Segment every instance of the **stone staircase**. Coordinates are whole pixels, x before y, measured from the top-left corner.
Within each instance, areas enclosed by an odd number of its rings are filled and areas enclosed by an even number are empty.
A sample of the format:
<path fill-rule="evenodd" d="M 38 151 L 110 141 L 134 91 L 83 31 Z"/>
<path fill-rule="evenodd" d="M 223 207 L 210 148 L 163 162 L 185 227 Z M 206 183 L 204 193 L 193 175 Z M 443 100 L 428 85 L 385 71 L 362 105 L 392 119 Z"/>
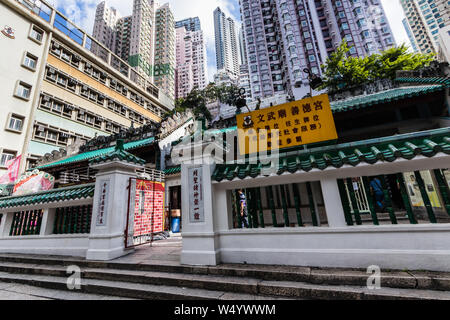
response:
<path fill-rule="evenodd" d="M 427 299 L 450 300 L 450 274 L 442 273 L 407 271 L 382 271 L 381 289 L 369 290 L 366 285 L 369 274 L 361 270 L 307 268 L 302 267 L 240 265 L 223 265 L 214 267 L 194 266 L 184 266 L 174 262 L 154 263 L 135 263 L 131 260 L 122 262 L 96 262 L 73 258 L 32 256 L 9 254 L 1 254 L 0 259 L 0 283 L 12 283 L 40 288 L 57 292 L 75 292 L 69 290 L 67 284 L 67 267 L 73 265 L 81 268 L 81 289 L 75 291 L 80 298 L 80 293 L 93 296 L 141 299 L 227 300 L 290 299 L 344 299 L 348 300 L 379 299 Z M 63 295 L 53 294 L 52 299 L 63 299 Z"/>

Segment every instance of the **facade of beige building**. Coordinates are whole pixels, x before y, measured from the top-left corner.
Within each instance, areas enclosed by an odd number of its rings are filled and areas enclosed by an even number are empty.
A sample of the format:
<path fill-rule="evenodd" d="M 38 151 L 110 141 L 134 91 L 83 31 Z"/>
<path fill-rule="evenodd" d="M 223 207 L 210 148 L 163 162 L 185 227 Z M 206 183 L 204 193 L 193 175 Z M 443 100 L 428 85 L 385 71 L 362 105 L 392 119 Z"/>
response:
<path fill-rule="evenodd" d="M 0 12 L 5 26 L 0 36 L 0 45 L 3 49 L 0 54 L 0 75 L 3 116 L 1 117 L 3 129 L 0 133 L 0 174 L 5 171 L 6 161 L 22 154 L 21 172 L 32 166 L 36 159 L 55 150 L 65 149 L 76 141 L 86 141 L 96 136 L 118 133 L 124 128 L 160 122 L 163 113 L 173 108 L 173 102 L 144 76 L 140 74 L 127 63 L 72 23 L 59 12 L 44 1 L 31 5 L 21 1 L 9 0 L 0 0 Z"/>

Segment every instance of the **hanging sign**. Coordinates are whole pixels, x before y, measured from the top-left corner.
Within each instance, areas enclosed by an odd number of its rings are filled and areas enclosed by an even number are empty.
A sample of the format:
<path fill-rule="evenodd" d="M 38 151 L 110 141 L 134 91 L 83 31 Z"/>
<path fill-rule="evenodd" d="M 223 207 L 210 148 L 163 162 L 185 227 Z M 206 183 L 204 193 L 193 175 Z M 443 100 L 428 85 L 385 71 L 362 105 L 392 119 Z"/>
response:
<path fill-rule="evenodd" d="M 237 115 L 237 122 L 239 141 L 239 147 L 241 155 L 271 150 L 277 147 L 280 149 L 315 143 L 332 140 L 336 140 L 338 137 L 328 95 L 324 94 L 318 96 L 284 104 L 244 114 Z"/>
<path fill-rule="evenodd" d="M 189 191 L 189 201 L 190 223 L 198 223 L 205 222 L 204 211 L 204 202 L 202 172 L 202 167 L 188 168 L 188 175 L 189 183 L 188 181 Z"/>

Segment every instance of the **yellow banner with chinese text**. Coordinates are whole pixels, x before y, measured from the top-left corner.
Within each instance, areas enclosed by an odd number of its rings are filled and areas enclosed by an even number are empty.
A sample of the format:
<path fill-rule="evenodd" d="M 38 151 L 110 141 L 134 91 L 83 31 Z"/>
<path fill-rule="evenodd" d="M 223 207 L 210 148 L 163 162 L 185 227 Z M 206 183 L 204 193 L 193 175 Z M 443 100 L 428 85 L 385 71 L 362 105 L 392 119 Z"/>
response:
<path fill-rule="evenodd" d="M 237 115 L 237 122 L 239 146 L 241 155 L 267 151 L 277 148 L 281 149 L 332 140 L 336 140 L 338 137 L 328 95 L 324 94 L 318 96 L 284 104 L 277 106 L 255 111 L 249 113 Z"/>

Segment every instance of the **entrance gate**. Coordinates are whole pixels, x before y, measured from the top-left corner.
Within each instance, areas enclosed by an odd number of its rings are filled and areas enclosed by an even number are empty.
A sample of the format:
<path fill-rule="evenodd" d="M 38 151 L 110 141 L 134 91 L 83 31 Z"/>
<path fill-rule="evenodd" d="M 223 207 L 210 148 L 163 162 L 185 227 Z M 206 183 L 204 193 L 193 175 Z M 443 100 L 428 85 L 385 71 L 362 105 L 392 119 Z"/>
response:
<path fill-rule="evenodd" d="M 352 181 L 352 185 L 349 185 L 346 180 L 344 182 L 348 199 L 349 199 L 349 203 L 350 207 L 352 213 L 354 213 L 354 210 L 351 199 L 350 194 L 349 188 L 353 188 L 356 199 L 358 210 L 361 213 L 370 213 L 370 212 L 369 204 L 367 196 L 371 196 L 366 194 L 366 186 L 364 185 L 364 181 L 359 177 L 357 178 L 353 178 Z"/>
<path fill-rule="evenodd" d="M 163 232 L 164 230 L 165 218 L 164 220 L 165 185 L 163 175 L 159 179 L 154 177 L 150 180 L 134 178 L 130 178 L 128 189 L 129 194 L 128 199 L 128 204 L 127 221 L 125 233 L 125 248 L 131 248 L 152 242 L 155 234 Z"/>

